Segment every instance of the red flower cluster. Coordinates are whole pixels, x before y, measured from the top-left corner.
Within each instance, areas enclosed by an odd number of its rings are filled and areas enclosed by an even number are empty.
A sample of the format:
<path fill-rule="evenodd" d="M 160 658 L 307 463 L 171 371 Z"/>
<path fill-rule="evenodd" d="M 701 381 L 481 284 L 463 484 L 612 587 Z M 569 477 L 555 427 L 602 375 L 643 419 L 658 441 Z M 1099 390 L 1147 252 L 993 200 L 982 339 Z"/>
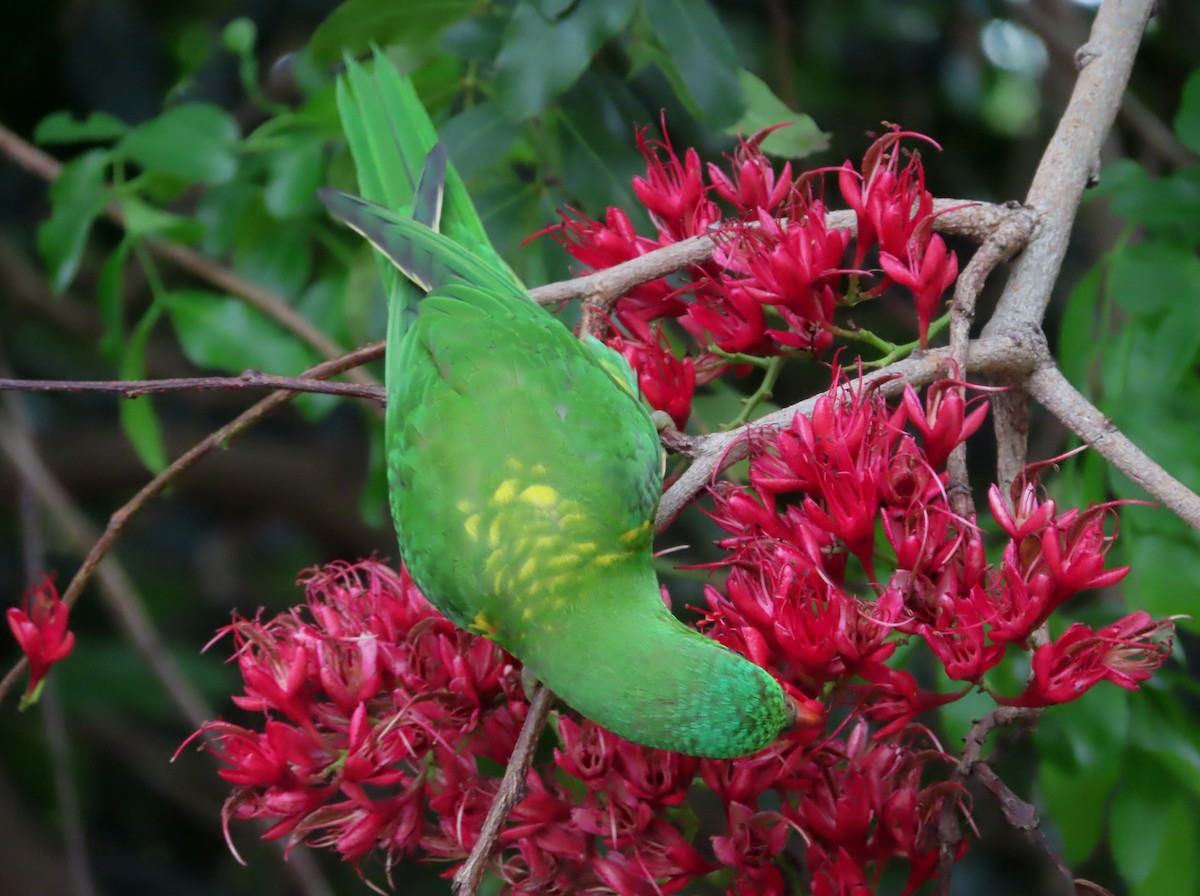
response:
<path fill-rule="evenodd" d="M 353 861 L 380 847 L 393 859 L 417 853 L 448 858 L 465 856 L 464 838 L 477 831 L 499 781 L 477 774 L 475 756 L 506 763 L 527 710 L 517 665 L 493 644 L 463 632 L 431 608 L 407 578 L 376 562 L 334 565 L 305 574 L 306 603 L 267 622 L 238 618 L 222 632 L 232 635 L 245 690 L 233 703 L 266 718 L 261 731 L 220 721 L 207 724 L 201 731 L 206 748 L 230 765 L 219 774 L 235 786 L 222 814 L 227 828 L 231 819 L 270 818 L 269 840 L 286 836 L 334 849 Z M 426 823 L 429 809 L 439 813 L 441 827 Z"/>
<path fill-rule="evenodd" d="M 797 415 L 791 426 L 754 448 L 747 487 L 725 485 L 716 490 L 715 520 L 730 534 L 720 542 L 731 568 L 724 592 L 710 586 L 708 619 L 715 637 L 774 669 L 806 696 L 828 698 L 845 689 L 868 718 L 885 724 L 882 734 L 898 731 L 921 713 L 966 693 L 937 694 L 921 690 L 910 673 L 886 665 L 901 637 L 921 637 L 951 679 L 981 686 L 985 674 L 1003 659 L 1009 644 L 1028 650 L 1029 636 L 1065 601 L 1081 591 L 1116 584 L 1129 570 L 1103 568 L 1110 539 L 1103 530 L 1113 504 L 1056 514 L 1054 502 L 1040 499 L 1033 472 L 1014 485 L 1014 512 L 1009 512 L 994 487 L 990 497 L 993 512 L 1008 538 L 998 569 L 987 566 L 979 530 L 951 510 L 940 468 L 951 451 L 982 424 L 985 406 L 968 412 L 959 385 L 947 381 L 931 385 L 924 406 L 910 386 L 895 411 L 868 388 L 838 380 L 818 401 L 811 418 Z M 1148 677 L 1170 654 L 1170 642 L 1155 640 L 1172 626 L 1138 613 L 1096 633 L 1078 624 L 1034 655 L 1034 675 L 1024 694 L 1000 702 L 1034 707 L 1073 700 L 1104 678 L 1129 688 Z"/>
<path fill-rule="evenodd" d="M 771 128 L 740 142 L 726 169 L 709 163 L 706 171 L 691 148 L 680 159 L 667 138 L 655 142 L 639 131 L 638 144 L 647 162 L 647 176 L 634 178 L 634 191 L 656 227 L 656 239 L 638 235 L 625 211 L 610 207 L 602 223 L 572 212 L 555 231 L 569 253 L 593 271 L 607 268 L 693 236 L 715 236 L 721 241 L 710 262 L 693 266 L 680 286 L 661 278 L 638 286 L 616 304 L 615 317 L 619 328 L 609 341 L 631 361 L 651 405 L 670 414 L 679 427 L 686 420 L 695 384 L 713 379 L 731 367 L 728 353 L 768 356 L 796 352 L 820 353 L 832 345 L 835 309 L 846 300 L 845 274 L 856 273 L 854 302 L 877 296 L 896 283 L 913 295 L 922 345 L 943 293 L 957 275 L 957 259 L 932 230 L 933 198 L 926 189 L 920 155 L 912 153 L 902 168 L 900 143 L 903 137 L 927 138 L 893 129 L 873 143 L 858 170 L 848 162 L 839 171 L 838 186 L 858 219 L 852 270 L 844 269 L 852 232 L 828 227 L 818 171 L 794 176 L 789 162 L 777 174 L 759 146 Z M 695 373 L 690 358 L 680 359 L 650 322 L 672 319 L 697 342 Z M 880 282 L 867 290 L 859 283 L 870 249 L 879 246 Z"/>
<path fill-rule="evenodd" d="M 1039 495 L 1032 475 L 1016 485 L 1013 512 L 992 496 L 1006 540 L 999 566 L 989 567 L 977 528 L 951 512 L 939 463 L 981 424 L 986 409 L 969 407 L 958 384 L 933 386 L 923 403 L 910 388 L 893 410 L 875 390 L 838 378 L 812 412 L 776 434 L 755 436 L 748 485 L 717 488 L 713 516 L 726 531 L 726 584 L 707 588 L 707 633 L 773 672 L 807 699 L 847 704 L 852 715 L 839 733 L 798 727 L 758 754 L 733 760 L 701 760 L 633 745 L 564 710 L 553 719 L 554 753 L 532 769 L 493 862 L 509 893 L 667 894 L 724 867 L 730 893 L 789 893 L 785 869 L 802 858 L 811 893 L 829 896 L 869 893 L 890 862 L 905 861 L 910 894 L 938 872 L 938 821 L 947 802 L 962 812 L 963 793 L 944 781 L 947 757 L 915 718 L 967 692 L 937 693 L 921 688 L 913 674 L 890 663 L 900 642 L 919 638 L 952 679 L 979 685 L 1010 648 L 1027 650 L 1030 635 L 1058 605 L 1082 589 L 1112 584 L 1126 571 L 1104 569 L 1106 506 L 1062 513 Z M 201 731 L 234 788 L 223 819 L 268 819 L 268 836 L 333 848 L 351 862 L 381 852 L 388 865 L 407 856 L 459 862 L 475 843 L 499 781 L 490 771 L 506 763 L 528 709 L 517 663 L 492 644 L 456 628 L 427 604 L 406 576 L 371 560 L 306 573 L 307 604 L 269 621 L 237 619 L 229 628 L 246 688 L 234 703 L 265 718 L 259 728 L 214 721 Z M 1074 699 L 1104 678 L 1133 689 L 1170 655 L 1169 625 L 1139 612 L 1096 632 L 1077 624 L 1032 655 L 1033 674 L 1024 693 L 1001 702 L 1035 707 Z M 697 829 L 692 798 L 701 789 L 717 797 L 720 810 Z"/>
<path fill-rule="evenodd" d="M 235 786 L 223 812 L 226 832 L 232 819 L 265 819 L 272 823 L 265 837 L 331 848 L 355 862 L 376 849 L 391 863 L 408 855 L 455 861 L 467 856 L 495 794 L 498 779 L 480 771 L 480 759 L 495 767 L 508 759 L 527 710 L 517 665 L 493 644 L 457 629 L 427 604 L 408 578 L 375 561 L 334 565 L 305 575 L 306 604 L 267 622 L 238 618 L 225 631 L 233 636 L 246 692 L 233 701 L 244 710 L 264 715 L 261 729 L 214 721 L 199 732 L 207 748 L 228 765 L 219 774 Z M 704 760 L 637 746 L 565 712 L 556 717 L 554 756 L 529 773 L 527 797 L 513 811 L 494 865 L 510 893 L 669 893 L 726 865 L 736 871 L 730 892 L 785 893 L 779 862 L 794 833 L 804 845 L 816 893 L 841 893 L 842 865 L 863 869 L 911 849 L 922 856 L 930 847 L 928 824 L 942 802 L 941 786 L 922 786 L 922 768 L 939 753 L 870 742 L 862 724 L 847 742 L 817 741 L 821 732 L 799 728 L 757 755 L 729 761 Z M 708 788 L 724 805 L 706 850 L 696 842 L 685 801 L 696 788 Z M 759 805 L 774 790 L 778 809 Z M 846 793 L 864 797 L 851 808 Z"/>
<path fill-rule="evenodd" d="M 30 669 L 29 681 L 21 702 L 22 709 L 36 701 L 42 683 L 53 664 L 66 658 L 74 648 L 75 636 L 69 629 L 69 610 L 59 597 L 51 577 L 45 577 L 24 595 L 21 608 L 14 607 L 7 610 L 7 619 L 10 629 L 28 660 Z"/>
<path fill-rule="evenodd" d="M 839 375 L 808 416 L 797 415 L 786 429 L 752 434 L 748 484 L 714 486 L 712 516 L 722 528 L 724 582 L 708 586 L 702 631 L 774 673 L 797 698 L 838 707 L 847 718 L 832 734 L 801 725 L 755 755 L 729 760 L 701 760 L 634 745 L 565 710 L 553 716 L 546 743 L 502 835 L 492 864 L 507 893 L 664 895 L 702 878 L 723 883 L 730 894 L 857 896 L 876 891 L 888 865 L 904 864 L 907 896 L 937 875 L 942 814 L 967 811 L 963 791 L 947 781 L 948 759 L 918 717 L 977 688 L 993 692 L 985 676 L 1011 653 L 1030 651 L 1032 672 L 1022 694 L 993 696 L 1002 705 L 1045 706 L 1075 699 L 1102 680 L 1134 689 L 1169 657 L 1171 624 L 1138 612 L 1097 631 L 1078 624 L 1034 651 L 1031 635 L 1079 591 L 1116 584 L 1128 570 L 1104 568 L 1115 504 L 1062 511 L 1039 491 L 1034 468 L 1014 485 L 1010 506 L 994 488 L 988 501 L 1004 535 L 996 563 L 989 565 L 980 529 L 951 509 L 944 466 L 951 452 L 982 425 L 987 404 L 967 402 L 964 383 L 946 378 L 889 406 L 877 390 Z M 369 560 L 307 573 L 305 605 L 267 621 L 238 618 L 229 626 L 246 689 L 234 702 L 262 724 L 208 723 L 200 733 L 234 787 L 223 820 L 267 819 L 270 837 L 332 848 L 352 862 L 380 853 L 387 867 L 410 856 L 458 863 L 474 845 L 528 710 L 518 663 L 491 643 L 456 628 L 426 603 L 406 575 Z M 877 139 L 859 168 L 842 166 L 838 187 L 859 221 L 853 254 L 848 231 L 829 230 L 817 179 L 773 170 L 758 146 L 765 132 L 742 142 L 726 171 L 638 135 L 649 170 L 633 186 L 659 232 L 655 240 L 637 235 L 624 212 L 609 208 L 604 223 L 568 216 L 558 232 L 575 258 L 598 270 L 695 235 L 723 235 L 712 261 L 691 268 L 683 288 L 660 279 L 636 288 L 616 305 L 610 344 L 628 360 L 648 401 L 684 426 L 695 386 L 737 366 L 730 353 L 772 355 L 828 348 L 845 275 L 855 273 L 853 302 L 898 284 L 912 292 L 922 342 L 958 264 L 931 228 L 934 211 L 918 155 L 900 154 L 901 131 Z M 930 691 L 897 658 L 897 648 L 911 642 L 963 689 Z M 701 346 L 695 357 L 678 357 L 664 326 L 676 326 Z M 882 273 L 869 287 L 863 269 L 876 246 Z"/>

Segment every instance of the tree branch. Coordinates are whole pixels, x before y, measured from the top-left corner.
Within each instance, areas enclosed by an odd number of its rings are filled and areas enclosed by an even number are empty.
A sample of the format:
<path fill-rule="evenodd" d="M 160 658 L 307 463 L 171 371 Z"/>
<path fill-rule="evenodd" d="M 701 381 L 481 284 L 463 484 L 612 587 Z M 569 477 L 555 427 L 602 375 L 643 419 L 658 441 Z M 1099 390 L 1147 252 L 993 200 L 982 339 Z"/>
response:
<path fill-rule="evenodd" d="M 1045 365 L 1035 371 L 1025 383 L 1030 395 L 1115 467 L 1192 527 L 1200 530 L 1200 496 L 1172 476 L 1115 427 L 1112 421 L 1091 404 L 1066 378 L 1055 365 Z"/>
<path fill-rule="evenodd" d="M 1039 829 L 1036 810 L 1014 794 L 982 759 L 983 750 L 992 731 L 1000 727 L 1020 724 L 1028 728 L 1033 726 L 1042 713 L 1042 709 L 1001 706 L 975 721 L 964 739 L 964 749 L 950 780 L 959 788 L 965 788 L 969 779 L 974 776 L 997 798 L 1007 822 L 1026 833 L 1055 863 L 1067 881 L 1072 881 L 1073 876 L 1049 845 Z M 957 819 L 958 801 L 947 799 L 942 806 L 938 827 L 940 844 L 937 893 L 941 896 L 948 896 L 951 889 L 952 870 L 962 834 Z"/>
<path fill-rule="evenodd" d="M 706 488 L 720 472 L 748 455 L 751 434 L 788 427 L 797 414 L 811 415 L 817 400 L 827 393 L 822 392 L 732 430 L 693 438 L 690 446 L 695 459 L 664 495 L 660 503 L 655 525 L 656 531 L 664 529 L 692 499 Z M 1044 343 L 1028 342 L 1002 335 L 987 339 L 981 339 L 971 343 L 967 373 L 1023 375 L 1045 360 Z M 910 357 L 862 377 L 862 385 L 879 384 L 877 391 L 886 398 L 900 394 L 906 384 L 921 386 L 930 383 L 942 373 L 950 355 L 949 349 L 941 348 Z M 841 387 L 840 392 L 860 388 L 857 380 Z"/>
<path fill-rule="evenodd" d="M 249 370 L 236 377 L 201 377 L 103 381 L 0 379 L 0 391 L 47 392 L 64 392 L 71 393 L 94 392 L 115 394 L 131 399 L 150 394 L 184 391 L 267 389 L 280 390 L 296 393 L 319 393 L 370 400 L 381 404 L 385 403 L 385 389 L 381 386 L 326 382 L 312 378 L 275 376 L 254 370 Z M 381 342 L 366 348 L 383 348 Z"/>
<path fill-rule="evenodd" d="M 998 265 L 1012 258 L 1027 245 L 1034 231 L 1036 220 L 1030 210 L 1013 205 L 1013 213 L 985 238 L 957 279 L 952 305 L 949 341 L 951 362 L 959 377 L 965 375 L 969 360 L 971 327 L 975 317 L 976 303 L 988 277 Z M 955 447 L 947 460 L 948 488 L 952 510 L 963 519 L 973 519 L 975 514 L 964 442 Z"/>
<path fill-rule="evenodd" d="M 710 260 L 722 237 L 722 231 L 710 235 L 696 236 L 649 252 L 637 258 L 591 274 L 539 287 L 529 292 L 540 305 L 551 305 L 581 298 L 601 309 L 610 308 L 619 298 L 636 286 Z M 934 203 L 933 228 L 940 232 L 981 241 L 994 232 L 1015 213 L 1009 206 L 955 199 L 936 199 Z M 827 214 L 826 223 L 829 228 L 856 231 L 856 217 L 852 211 L 834 211 Z"/>
<path fill-rule="evenodd" d="M 982 334 L 986 336 L 1040 324 L 1059 275 L 1082 194 L 1087 184 L 1097 173 L 1100 149 L 1116 116 L 1154 0 L 1105 0 L 1098 10 L 1088 42 L 1075 56 L 1081 71 L 1068 105 L 1040 161 L 1025 202 L 1039 220 L 1034 238 L 1013 264 L 1006 286 L 995 313 Z"/>
<path fill-rule="evenodd" d="M 503 826 L 512 810 L 524 796 L 526 778 L 531 767 L 539 738 L 554 700 L 554 695 L 543 685 L 539 685 L 530 703 L 526 718 L 500 784 L 481 829 L 480 834 L 467 859 L 455 874 L 452 886 L 455 896 L 474 896 L 478 889 L 490 857 L 494 850 Z"/>

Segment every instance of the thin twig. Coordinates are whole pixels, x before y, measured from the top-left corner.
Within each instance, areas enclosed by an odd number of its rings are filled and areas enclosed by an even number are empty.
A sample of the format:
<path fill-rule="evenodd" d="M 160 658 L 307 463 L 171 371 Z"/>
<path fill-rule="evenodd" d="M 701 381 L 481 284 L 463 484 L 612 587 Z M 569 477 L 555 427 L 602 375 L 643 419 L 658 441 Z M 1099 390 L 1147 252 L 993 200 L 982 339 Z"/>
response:
<path fill-rule="evenodd" d="M 101 562 L 129 522 L 148 502 L 165 489 L 184 472 L 212 451 L 226 446 L 241 432 L 293 397 L 297 393 L 279 391 L 263 399 L 225 426 L 212 433 L 176 460 L 145 486 L 129 501 L 112 515 L 106 528 L 99 538 L 84 540 L 91 545 L 83 562 L 61 596 L 68 606 L 73 606 Z M 336 375 L 379 356 L 381 345 L 373 344 L 352 352 L 341 358 L 318 365 L 305 372 L 306 377 L 321 378 Z M 0 682 L 0 703 L 4 700 L 26 666 L 26 661 L 22 658 Z M 193 703 L 188 712 L 188 718 L 199 717 L 197 725 L 210 715 Z M 10 440 L 0 446 L 8 448 L 15 444 Z"/>
<path fill-rule="evenodd" d="M 455 874 L 452 885 L 455 896 L 473 896 L 477 892 L 488 862 L 508 816 L 524 795 L 526 778 L 533 760 L 539 738 L 554 700 L 554 695 L 543 685 L 538 685 L 535 693 L 531 700 L 526 718 L 500 784 L 481 829 L 480 834 L 467 859 Z"/>
<path fill-rule="evenodd" d="M 949 780 L 961 790 L 965 791 L 966 784 L 982 760 L 983 750 L 992 731 L 1000 727 L 1018 724 L 1030 726 L 1040 717 L 1042 710 L 1019 707 L 1000 706 L 974 722 L 964 739 L 964 749 Z M 952 872 L 962 835 L 958 819 L 958 801 L 948 798 L 942 805 L 938 823 L 938 835 L 940 843 L 938 873 L 938 896 L 948 896 L 951 889 Z"/>
<path fill-rule="evenodd" d="M 1063 883 L 1062 894 L 1066 896 L 1075 892 L 1075 877 L 1058 852 L 1050 843 L 1040 825 L 1040 820 L 1035 807 L 1017 796 L 986 762 L 980 761 L 973 767 L 972 774 L 996 799 L 1007 822 L 1016 829 L 1022 831 L 1035 846 L 1053 862 Z"/>
<path fill-rule="evenodd" d="M 327 382 L 305 377 L 281 377 L 250 370 L 236 377 L 206 377 L 168 378 L 149 380 L 112 380 L 96 381 L 0 379 L 0 391 L 47 392 L 64 392 L 71 393 L 94 392 L 116 394 L 130 399 L 149 394 L 184 391 L 267 389 L 301 393 L 316 393 L 366 399 L 382 404 L 385 400 L 385 389 L 379 386 Z"/>

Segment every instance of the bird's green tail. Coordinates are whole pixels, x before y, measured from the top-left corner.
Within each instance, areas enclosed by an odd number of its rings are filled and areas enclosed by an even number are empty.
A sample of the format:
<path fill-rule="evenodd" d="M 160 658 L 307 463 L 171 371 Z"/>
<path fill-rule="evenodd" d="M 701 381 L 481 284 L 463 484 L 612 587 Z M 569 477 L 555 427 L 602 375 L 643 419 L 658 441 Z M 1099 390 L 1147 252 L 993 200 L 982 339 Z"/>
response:
<path fill-rule="evenodd" d="M 408 78 L 400 74 L 387 57 L 376 49 L 371 70 L 350 57 L 337 86 L 337 105 L 358 177 L 360 195 L 377 206 L 367 209 L 361 201 L 341 194 L 333 199 L 327 190 L 322 198 L 333 213 L 369 238 L 397 267 L 379 261 L 388 300 L 388 357 L 386 373 L 389 394 L 400 375 L 395 351 L 415 312 L 417 302 L 456 266 L 443 260 L 465 252 L 472 260 L 484 262 L 489 283 L 524 291 L 520 282 L 492 247 L 477 212 L 461 180 L 439 143 L 432 121 Z M 423 235 L 438 230 L 443 238 L 432 243 Z"/>

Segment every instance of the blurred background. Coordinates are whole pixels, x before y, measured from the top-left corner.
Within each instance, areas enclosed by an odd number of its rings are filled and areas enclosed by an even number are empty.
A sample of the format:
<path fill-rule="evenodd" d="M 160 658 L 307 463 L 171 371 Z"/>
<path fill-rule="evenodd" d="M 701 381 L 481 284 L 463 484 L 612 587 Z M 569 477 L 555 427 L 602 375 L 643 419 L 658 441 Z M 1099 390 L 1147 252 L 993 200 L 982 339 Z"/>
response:
<path fill-rule="evenodd" d="M 1074 82 L 1074 50 L 1085 41 L 1096 3 L 915 0 L 719 0 L 679 4 L 696 18 L 672 18 L 666 2 L 616 3 L 631 12 L 614 29 L 576 28 L 577 4 L 400 0 L 65 0 L 7 5 L 0 47 L 0 221 L 0 376 L 53 379 L 168 377 L 258 369 L 295 375 L 319 355 L 160 251 L 155 239 L 192 247 L 241 279 L 281 297 L 344 349 L 381 337 L 382 309 L 366 254 L 350 263 L 312 194 L 324 182 L 350 186 L 350 165 L 339 135 L 332 84 L 343 49 L 362 56 L 373 41 L 416 77 L 499 247 L 531 286 L 569 276 L 568 258 L 549 237 L 525 243 L 569 205 L 596 219 L 608 204 L 633 208 L 629 178 L 644 168 L 632 135 L 665 113 L 673 144 L 717 161 L 738 132 L 798 117 L 790 150 L 812 169 L 858 159 L 884 121 L 932 136 L 944 151 L 923 153 L 933 194 L 998 202 L 1021 199 Z M 121 567 L 91 584 L 73 616 L 79 643 L 36 709 L 18 716 L 12 699 L 0 711 L 0 894 L 267 894 L 368 892 L 352 871 L 321 854 L 280 866 L 280 852 L 243 827 L 234 832 L 247 867 L 231 858 L 217 820 L 226 791 L 207 758 L 190 749 L 168 762 L 200 718 L 229 713 L 235 679 L 224 644 L 199 652 L 233 611 L 273 613 L 298 600 L 297 572 L 332 559 L 397 555 L 383 512 L 377 418 L 360 403 L 308 396 L 279 412 L 197 466 L 134 518 L 113 552 Z M 1184 91 L 1200 38 L 1200 6 L 1162 2 L 1138 57 L 1131 92 L 1102 158 L 1106 177 L 1082 210 L 1047 329 L 1072 379 L 1177 476 L 1200 487 L 1193 421 L 1200 418 L 1198 261 L 1200 91 Z M 1119 893 L 1198 893 L 1200 769 L 1193 682 L 1179 662 L 1143 695 L 1093 694 L 1005 754 L 1004 778 L 1046 812 L 1050 836 L 1078 872 Z M 3 394 L 0 428 L 37 451 L 18 463 L 0 453 L 0 601 L 15 605 L 33 570 L 53 570 L 64 587 L 100 527 L 161 467 L 256 400 L 250 392 L 194 392 L 121 403 L 110 396 Z M 1134 565 L 1123 600 L 1159 615 L 1188 612 L 1200 573 L 1196 538 L 1163 512 L 1129 511 L 1119 561 Z M 955 893 L 1049 893 L 1044 862 L 981 801 L 977 819 L 986 836 L 957 873 Z M 1075 502 L 1136 494 L 1090 459 L 1067 468 L 1060 495 Z M 1059 427 L 1037 418 L 1030 456 L 1051 457 L 1069 444 Z M 397 871 L 399 893 L 447 892 L 433 868 Z M 775 398 L 784 404 L 820 388 L 828 373 L 799 371 L 783 382 Z M 670 544 L 712 542 L 705 519 L 696 512 L 669 533 Z M 711 393 L 693 425 L 720 418 L 737 394 Z M 68 166 L 52 191 L 31 143 Z M 678 602 L 697 603 L 703 584 L 688 575 L 671 582 Z M 728 75 L 740 66 L 761 80 L 753 96 Z M 110 197 L 123 203 L 125 229 L 101 214 Z M 551 35 L 526 27 L 521 16 L 536 7 Z M 970 719 L 945 719 L 948 744 Z M 5 669 L 19 654 L 9 639 L 0 648 Z"/>

